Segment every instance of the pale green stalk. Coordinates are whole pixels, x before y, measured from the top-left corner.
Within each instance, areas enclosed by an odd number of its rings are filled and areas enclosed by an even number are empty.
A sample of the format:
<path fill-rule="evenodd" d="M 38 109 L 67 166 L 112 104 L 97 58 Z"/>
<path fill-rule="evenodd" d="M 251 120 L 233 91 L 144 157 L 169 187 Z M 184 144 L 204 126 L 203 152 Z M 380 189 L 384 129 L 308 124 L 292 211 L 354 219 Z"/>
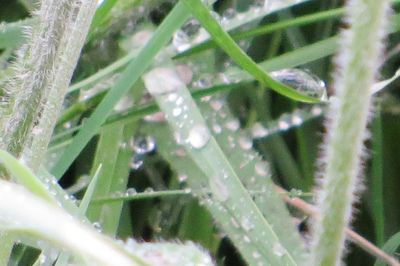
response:
<path fill-rule="evenodd" d="M 34 132 L 40 132 L 33 136 L 30 146 L 26 146 L 23 152 L 24 158 L 30 167 L 37 170 L 45 155 L 50 139 L 59 114 L 62 108 L 62 104 L 70 82 L 73 73 L 90 27 L 90 24 L 96 10 L 97 0 L 89 0 L 87 1 L 77 1 L 73 8 L 77 15 L 73 18 L 66 21 L 65 29 L 60 46 L 60 50 L 55 61 L 55 65 L 56 69 L 51 84 L 48 84 L 49 93 L 43 107 L 38 125 L 34 127 Z"/>
<path fill-rule="evenodd" d="M 26 142 L 32 134 L 33 126 L 37 120 L 41 110 L 41 105 L 48 92 L 48 88 L 52 81 L 56 66 L 53 64 L 57 59 L 57 54 L 60 47 L 61 40 L 65 27 L 64 21 L 74 16 L 71 1 L 42 0 L 40 11 L 35 12 L 39 20 L 38 26 L 31 29 L 30 38 L 28 44 L 19 51 L 19 56 L 15 65 L 15 76 L 9 80 L 6 89 L 6 94 L 7 104 L 0 109 L 1 118 L 0 119 L 0 148 L 6 149 L 15 155 L 19 156 Z"/>
<path fill-rule="evenodd" d="M 329 134 L 324 148 L 325 154 L 323 160 L 325 166 L 323 172 L 322 189 L 318 196 L 318 209 L 321 215 L 316 221 L 314 233 L 315 238 L 312 247 L 312 261 L 310 265 L 320 265 L 327 266 L 340 265 L 345 247 L 345 229 L 350 222 L 352 205 L 355 199 L 355 193 L 360 190 L 360 182 L 357 178 L 361 171 L 361 158 L 363 154 L 363 142 L 366 137 L 366 129 L 371 103 L 371 92 L 378 69 L 385 29 L 388 23 L 388 0 L 349 0 L 347 6 L 348 22 L 351 28 L 343 33 L 340 52 L 336 62 L 338 70 L 335 79 L 336 99 L 331 102 L 329 111 L 328 128 Z"/>

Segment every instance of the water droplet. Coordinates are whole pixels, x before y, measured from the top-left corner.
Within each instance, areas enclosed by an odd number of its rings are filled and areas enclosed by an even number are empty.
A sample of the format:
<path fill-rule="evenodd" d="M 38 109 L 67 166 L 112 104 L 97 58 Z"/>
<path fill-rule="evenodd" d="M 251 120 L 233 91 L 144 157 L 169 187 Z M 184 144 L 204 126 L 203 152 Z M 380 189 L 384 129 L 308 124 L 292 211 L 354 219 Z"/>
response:
<path fill-rule="evenodd" d="M 195 19 L 189 19 L 181 28 L 181 29 L 188 37 L 192 38 L 197 35 L 198 32 L 201 26 L 201 24 Z"/>
<path fill-rule="evenodd" d="M 280 244 L 279 243 L 275 243 L 273 246 L 273 252 L 276 256 L 280 257 L 284 255 L 286 252 L 285 248 Z"/>
<path fill-rule="evenodd" d="M 256 123 L 252 126 L 251 131 L 253 139 L 254 138 L 261 138 L 266 137 L 269 133 L 268 129 L 267 129 L 260 123 Z"/>
<path fill-rule="evenodd" d="M 103 231 L 102 230 L 102 226 L 100 222 L 95 222 L 92 224 L 95 230 L 99 232 Z"/>
<path fill-rule="evenodd" d="M 222 127 L 218 124 L 214 123 L 212 126 L 212 129 L 215 134 L 220 134 L 222 131 Z"/>
<path fill-rule="evenodd" d="M 243 217 L 241 220 L 241 224 L 242 228 L 246 231 L 249 231 L 253 229 L 254 228 L 254 224 L 251 221 L 249 217 Z"/>
<path fill-rule="evenodd" d="M 39 259 L 39 263 L 41 264 L 45 264 L 47 261 L 47 256 L 43 254 L 40 254 Z"/>
<path fill-rule="evenodd" d="M 175 152 L 174 152 L 176 156 L 181 157 L 182 157 L 186 156 L 186 152 L 185 149 L 181 148 L 177 148 L 179 149 L 175 150 Z"/>
<path fill-rule="evenodd" d="M 246 243 L 250 243 L 252 241 L 250 239 L 246 234 L 243 238 L 243 239 Z"/>
<path fill-rule="evenodd" d="M 175 48 L 178 52 L 181 52 L 189 48 L 192 41 L 195 39 L 199 32 L 199 30 L 201 26 L 199 22 L 195 19 L 191 19 L 183 25 L 180 30 L 177 31 L 174 35 L 172 43 Z"/>
<path fill-rule="evenodd" d="M 318 106 L 314 106 L 311 110 L 311 113 L 314 115 L 321 115 L 322 113 L 322 108 Z"/>
<path fill-rule="evenodd" d="M 175 117 L 179 116 L 182 112 L 182 109 L 178 107 L 177 107 L 173 109 L 172 112 L 173 116 Z"/>
<path fill-rule="evenodd" d="M 323 101 L 327 101 L 327 92 L 325 83 L 318 77 L 310 72 L 294 68 L 287 68 L 289 69 L 284 69 L 277 71 L 271 72 L 271 76 L 277 80 L 287 85 L 308 96 L 320 99 Z"/>
<path fill-rule="evenodd" d="M 279 121 L 278 124 L 279 129 L 281 130 L 285 130 L 289 129 L 290 125 L 285 121 Z"/>
<path fill-rule="evenodd" d="M 155 190 L 151 187 L 147 187 L 143 192 L 148 193 L 153 193 L 154 191 Z"/>
<path fill-rule="evenodd" d="M 131 169 L 136 170 L 140 169 L 142 166 L 144 162 L 143 160 L 143 156 L 134 155 L 131 160 L 130 165 Z"/>
<path fill-rule="evenodd" d="M 221 22 L 223 24 L 227 24 L 229 21 L 230 20 L 236 15 L 236 10 L 233 8 L 229 8 L 227 9 L 222 13 L 222 17 Z"/>
<path fill-rule="evenodd" d="M 181 183 L 186 181 L 188 177 L 186 174 L 179 174 L 178 177 L 178 181 L 181 182 Z"/>
<path fill-rule="evenodd" d="M 230 121 L 229 121 L 225 123 L 225 127 L 230 130 L 233 131 L 237 131 L 240 127 L 240 125 L 239 120 L 235 119 Z"/>
<path fill-rule="evenodd" d="M 301 117 L 297 115 L 293 115 L 292 120 L 293 125 L 297 125 L 296 126 L 300 125 L 303 121 Z"/>
<path fill-rule="evenodd" d="M 251 149 L 253 144 L 251 139 L 245 136 L 240 136 L 238 139 L 239 146 L 244 150 L 249 150 Z"/>
<path fill-rule="evenodd" d="M 156 142 L 154 138 L 150 136 L 139 136 L 135 138 L 134 139 L 133 143 L 130 144 L 133 150 L 138 154 L 142 155 L 147 154 L 153 152 L 156 148 Z"/>
<path fill-rule="evenodd" d="M 183 102 L 184 101 L 183 97 L 178 97 L 175 103 L 177 105 L 181 105 Z"/>
<path fill-rule="evenodd" d="M 264 177 L 268 176 L 268 172 L 269 173 L 267 164 L 264 162 L 260 161 L 255 164 L 255 171 L 259 176 L 263 176 Z"/>
<path fill-rule="evenodd" d="M 168 101 L 173 102 L 177 100 L 178 96 L 178 94 L 176 93 L 170 93 L 167 98 Z"/>
<path fill-rule="evenodd" d="M 63 124 L 63 128 L 68 129 L 70 129 L 72 127 L 72 123 L 70 122 L 71 121 L 67 122 Z"/>
<path fill-rule="evenodd" d="M 261 257 L 260 253 L 259 253 L 256 251 L 255 250 L 252 254 L 253 258 L 257 259 Z"/>
<path fill-rule="evenodd" d="M 211 108 L 215 111 L 219 111 L 221 109 L 223 105 L 222 101 L 218 100 L 212 100 L 210 103 Z"/>
<path fill-rule="evenodd" d="M 128 188 L 125 193 L 125 196 L 132 196 L 136 194 L 137 194 L 137 192 L 135 188 L 133 187 L 129 188 Z"/>
<path fill-rule="evenodd" d="M 44 133 L 43 132 L 43 128 L 38 127 L 34 127 L 32 130 L 32 134 L 37 135 Z"/>
<path fill-rule="evenodd" d="M 211 137 L 210 133 L 208 129 L 205 125 L 201 124 L 200 124 L 193 126 L 189 132 L 189 137 L 188 135 L 187 141 L 193 148 L 198 149 L 202 148 L 207 144 Z"/>
<path fill-rule="evenodd" d="M 202 89 L 206 88 L 211 87 L 213 78 L 213 76 L 208 74 L 204 74 L 198 79 L 192 83 L 192 86 L 193 88 Z"/>

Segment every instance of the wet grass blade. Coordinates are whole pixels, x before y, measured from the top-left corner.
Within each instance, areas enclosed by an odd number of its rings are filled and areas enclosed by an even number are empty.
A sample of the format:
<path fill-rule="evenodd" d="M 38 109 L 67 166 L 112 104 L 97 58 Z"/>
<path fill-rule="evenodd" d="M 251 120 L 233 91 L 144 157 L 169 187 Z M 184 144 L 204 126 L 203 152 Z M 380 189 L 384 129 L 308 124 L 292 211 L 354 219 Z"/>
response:
<path fill-rule="evenodd" d="M 118 101 L 133 85 L 140 77 L 145 70 L 150 66 L 155 56 L 167 43 L 176 29 L 183 24 L 189 15 L 183 5 L 179 2 L 158 28 L 150 41 L 141 51 L 135 59 L 127 67 L 122 74 L 120 78 L 97 107 L 90 117 L 86 120 L 79 132 L 74 138 L 72 143 L 68 146 L 59 160 L 53 168 L 52 173 L 57 177 L 61 177 L 92 137 L 96 134 L 111 112 L 113 107 Z"/>
<path fill-rule="evenodd" d="M 254 265 L 260 262 L 267 262 L 273 265 L 297 265 L 291 253 L 284 247 L 280 239 L 270 224 L 265 219 L 247 191 L 211 133 L 186 87 L 180 80 L 172 67 L 168 65 L 163 67 L 155 68 L 143 77 L 147 88 L 153 95 L 164 112 L 179 142 L 200 171 L 201 176 L 194 177 L 190 176 L 194 188 L 201 188 L 208 187 L 211 191 L 211 196 L 197 194 L 202 202 L 208 206 L 216 219 L 239 248 L 247 262 Z"/>
<path fill-rule="evenodd" d="M 234 41 L 224 29 L 223 29 L 212 15 L 207 7 L 199 0 L 183 0 L 186 6 L 202 25 L 210 34 L 214 40 L 231 58 L 234 61 L 257 80 L 264 85 L 285 96 L 297 101 L 312 103 L 320 102 L 322 100 L 304 94 L 297 91 L 293 88 L 287 86 L 277 81 L 270 76 L 251 59 Z"/>

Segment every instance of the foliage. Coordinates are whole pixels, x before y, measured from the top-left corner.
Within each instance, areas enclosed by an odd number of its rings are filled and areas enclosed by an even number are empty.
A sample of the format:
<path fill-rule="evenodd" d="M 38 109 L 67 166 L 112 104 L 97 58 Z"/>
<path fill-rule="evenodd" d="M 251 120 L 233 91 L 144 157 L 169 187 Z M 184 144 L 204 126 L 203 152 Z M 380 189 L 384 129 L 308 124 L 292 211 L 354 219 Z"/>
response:
<path fill-rule="evenodd" d="M 349 1 L 348 6 L 341 6 L 341 1 L 304 0 L 272 1 L 248 0 L 170 0 L 166 1 L 124 0 L 84 1 L 20 0 L 2 4 L 0 15 L 0 172 L 4 180 L 0 180 L 0 265 L 231 265 L 339 265 L 342 260 L 349 265 L 399 265 L 395 259 L 399 243 L 398 174 L 398 95 L 395 89 L 397 85 L 400 18 L 397 1 L 392 1 L 392 17 L 385 13 L 390 1 Z M 316 175 L 325 180 L 319 191 L 314 189 Z M 362 238 L 348 229 L 353 212 L 351 227 L 367 239 Z M 297 205 L 299 197 L 317 207 L 312 209 L 302 201 Z M 322 157 L 318 150 L 326 134 Z M 331 58 L 337 51 L 339 59 L 332 65 Z M 350 19 L 340 20 L 346 11 Z M 355 192 L 360 200 L 353 205 Z M 354 245 L 345 244 L 345 235 Z M 328 121 L 324 130 L 322 116 Z M 346 27 L 347 34 L 337 34 Z M 367 257 L 362 249 L 373 255 Z M 320 162 L 327 166 L 318 168 Z"/>

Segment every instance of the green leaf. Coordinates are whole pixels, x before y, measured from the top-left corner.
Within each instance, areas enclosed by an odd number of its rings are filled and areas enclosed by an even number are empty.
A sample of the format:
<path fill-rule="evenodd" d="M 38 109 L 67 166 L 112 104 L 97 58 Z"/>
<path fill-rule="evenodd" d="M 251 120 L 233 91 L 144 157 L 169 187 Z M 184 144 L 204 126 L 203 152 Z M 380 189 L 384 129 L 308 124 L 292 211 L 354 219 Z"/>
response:
<path fill-rule="evenodd" d="M 0 149 L 0 160 L 2 164 L 7 170 L 15 179 L 19 183 L 24 186 L 33 193 L 46 200 L 50 202 L 55 203 L 55 199 L 49 192 L 40 180 L 35 176 L 31 170 L 6 151 Z"/>
<path fill-rule="evenodd" d="M 399 232 L 390 237 L 390 238 L 384 245 L 382 249 L 383 249 L 383 251 L 390 255 L 395 255 L 396 250 L 399 248 L 400 244 L 400 232 Z M 381 260 L 377 259 L 374 265 L 375 266 L 383 266 L 387 265 L 386 263 Z"/>
<path fill-rule="evenodd" d="M 285 85 L 277 81 L 271 77 L 248 56 L 244 52 L 223 29 L 212 15 L 207 7 L 199 0 L 183 0 L 187 7 L 191 12 L 200 22 L 204 28 L 208 31 L 215 41 L 231 58 L 233 60 L 262 84 L 272 89 L 277 92 L 294 100 L 311 103 L 316 103 L 321 101 L 321 99 L 314 98 L 301 93 L 292 88 Z"/>
<path fill-rule="evenodd" d="M 180 27 L 189 16 L 183 5 L 184 4 L 178 3 L 167 17 L 157 29 L 149 43 L 144 47 L 138 55 L 126 68 L 119 79 L 110 91 L 106 95 L 89 118 L 85 122 L 78 134 L 74 137 L 73 141 L 67 148 L 59 160 L 53 168 L 52 173 L 57 177 L 62 176 L 71 164 L 93 136 L 96 135 L 101 126 L 110 114 L 114 106 L 118 101 L 133 85 L 140 77 L 145 70 L 149 67 L 157 53 L 167 44 L 175 30 Z"/>
<path fill-rule="evenodd" d="M 152 70 L 143 77 L 147 88 L 156 99 L 164 113 L 179 142 L 200 171 L 201 176 L 191 176 L 193 168 L 188 176 L 192 188 L 197 190 L 205 187 L 211 189 L 211 196 L 202 195 L 200 191 L 193 191 L 210 210 L 215 218 L 231 238 L 249 264 L 255 265 L 259 262 L 267 262 L 273 265 L 296 265 L 293 254 L 285 247 L 275 230 L 262 214 L 241 182 L 237 174 L 214 138 L 211 134 L 203 118 L 185 86 L 181 81 L 171 66 L 164 66 Z"/>

